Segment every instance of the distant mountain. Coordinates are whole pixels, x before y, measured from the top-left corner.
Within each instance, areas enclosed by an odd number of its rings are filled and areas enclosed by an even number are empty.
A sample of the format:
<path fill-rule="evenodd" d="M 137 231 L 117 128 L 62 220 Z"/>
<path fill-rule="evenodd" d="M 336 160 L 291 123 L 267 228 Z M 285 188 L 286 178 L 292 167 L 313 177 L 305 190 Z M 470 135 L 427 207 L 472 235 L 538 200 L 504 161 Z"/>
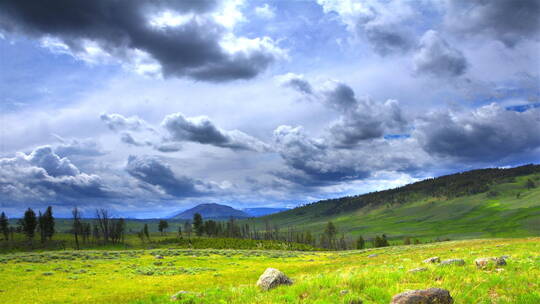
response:
<path fill-rule="evenodd" d="M 251 216 L 240 210 L 231 207 L 226 205 L 223 205 L 212 203 L 209 204 L 201 204 L 177 214 L 170 218 L 175 219 L 192 219 L 195 213 L 198 213 L 202 215 L 203 219 L 224 219 L 232 217 L 235 218 L 246 218 Z"/>
<path fill-rule="evenodd" d="M 245 208 L 241 210 L 245 212 L 246 213 L 251 217 L 258 217 L 272 214 L 284 211 L 289 210 L 288 208 L 273 208 L 262 207 L 258 208 Z"/>

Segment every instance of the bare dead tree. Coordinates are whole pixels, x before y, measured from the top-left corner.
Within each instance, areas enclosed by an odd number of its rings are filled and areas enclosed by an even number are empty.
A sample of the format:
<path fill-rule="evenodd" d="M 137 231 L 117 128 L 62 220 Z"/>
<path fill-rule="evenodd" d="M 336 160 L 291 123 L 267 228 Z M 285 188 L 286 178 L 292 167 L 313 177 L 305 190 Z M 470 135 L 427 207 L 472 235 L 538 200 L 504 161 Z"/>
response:
<path fill-rule="evenodd" d="M 73 217 L 72 229 L 75 239 L 76 249 L 78 250 L 80 249 L 78 236 L 80 235 L 82 231 L 81 214 L 77 207 L 74 207 L 72 211 L 72 219 Z"/>
<path fill-rule="evenodd" d="M 109 243 L 111 223 L 109 215 L 108 210 L 101 208 L 103 209 L 96 209 L 96 218 L 105 242 L 105 243 Z"/>

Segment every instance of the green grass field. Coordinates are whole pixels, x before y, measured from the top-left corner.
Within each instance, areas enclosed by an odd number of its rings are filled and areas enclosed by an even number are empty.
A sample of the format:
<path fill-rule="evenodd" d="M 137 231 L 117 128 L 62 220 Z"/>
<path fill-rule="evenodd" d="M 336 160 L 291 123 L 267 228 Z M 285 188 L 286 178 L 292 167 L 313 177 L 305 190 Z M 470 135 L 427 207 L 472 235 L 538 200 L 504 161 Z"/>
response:
<path fill-rule="evenodd" d="M 325 252 L 302 252 L 284 251 L 171 249 L 104 251 L 65 251 L 4 254 L 0 256 L 0 303 L 170 303 L 170 296 L 180 290 L 189 291 L 178 303 L 360 303 L 388 303 L 393 295 L 409 289 L 436 287 L 448 289 L 457 303 L 540 303 L 540 238 L 521 238 L 454 241 L 421 245 L 399 246 L 357 251 Z M 268 267 L 279 268 L 296 282 L 291 286 L 284 286 L 265 292 L 255 286 L 258 276 Z M 475 258 L 508 255 L 508 264 L 498 269 L 477 269 L 473 262 Z M 440 266 L 423 264 L 422 259 L 439 255 L 441 259 L 461 258 L 466 261 L 465 266 Z M 428 267 L 427 271 L 415 273 L 407 271 L 419 267 Z M 159 253 L 164 259 L 155 259 Z M 367 257 L 375 252 L 379 256 Z"/>

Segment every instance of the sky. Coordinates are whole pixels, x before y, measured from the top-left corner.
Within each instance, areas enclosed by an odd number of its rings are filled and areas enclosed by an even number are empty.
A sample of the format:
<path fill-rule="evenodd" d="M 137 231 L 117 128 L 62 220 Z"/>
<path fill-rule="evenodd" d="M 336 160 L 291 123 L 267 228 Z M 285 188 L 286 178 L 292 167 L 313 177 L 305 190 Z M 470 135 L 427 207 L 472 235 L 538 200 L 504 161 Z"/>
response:
<path fill-rule="evenodd" d="M 30 207 L 42 210 L 51 204 L 58 215 L 67 216 L 75 205 L 90 217 L 96 208 L 106 208 L 118 216 L 145 218 L 164 217 L 201 203 L 222 203 L 238 208 L 265 207 L 292 207 L 322 199 L 352 195 L 396 187 L 423 179 L 477 168 L 513 166 L 540 162 L 540 2 L 536 0 L 417 0 L 413 1 L 367 0 L 259 1 L 225 0 L 175 1 L 83 0 L 3 0 L 0 5 L 0 209 L 14 218 Z"/>

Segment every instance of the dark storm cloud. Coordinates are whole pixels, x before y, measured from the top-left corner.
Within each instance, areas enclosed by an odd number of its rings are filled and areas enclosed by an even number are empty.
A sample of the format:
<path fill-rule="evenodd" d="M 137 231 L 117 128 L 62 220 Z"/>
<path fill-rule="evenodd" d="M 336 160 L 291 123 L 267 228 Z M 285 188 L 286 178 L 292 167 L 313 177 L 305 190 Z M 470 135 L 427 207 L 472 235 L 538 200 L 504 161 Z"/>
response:
<path fill-rule="evenodd" d="M 58 38 L 75 54 L 85 52 L 84 44 L 85 40 L 97 43 L 102 50 L 113 57 L 129 62 L 135 50 L 144 52 L 160 64 L 162 75 L 167 76 L 188 77 L 199 80 L 212 81 L 224 81 L 253 78 L 268 67 L 276 58 L 276 47 L 267 38 L 256 40 L 256 47 L 229 52 L 220 44 L 228 30 L 208 15 L 221 5 L 215 1 L 158 1 L 144 0 L 140 1 L 122 0 L 113 1 L 107 0 L 65 0 L 51 1 L 31 0 L 27 1 L 7 0 L 0 2 L 0 29 L 9 32 L 23 33 L 35 37 L 51 37 Z M 149 16 L 168 10 L 183 14 L 197 14 L 185 23 L 177 26 L 161 27 L 151 26 Z"/>
<path fill-rule="evenodd" d="M 317 139 L 309 137 L 304 131 L 302 127 L 280 126 L 274 132 L 274 140 L 276 147 L 288 169 L 272 172 L 275 176 L 306 187 L 317 187 L 335 184 L 346 181 L 366 179 L 376 172 L 383 170 L 409 172 L 416 170 L 430 160 L 417 144 L 414 139 L 407 139 L 388 141 L 381 139 L 363 143 L 361 147 L 343 149 L 339 147 L 334 146 L 330 139 L 321 138 Z"/>
<path fill-rule="evenodd" d="M 424 149 L 429 153 L 437 156 L 458 158 L 464 161 L 480 162 L 497 161 L 517 154 L 529 152 L 540 147 L 540 109 L 531 109 L 523 112 L 519 112 L 506 110 L 495 104 L 491 104 L 470 112 L 451 112 L 447 111 L 430 114 L 417 123 L 417 130 L 415 134 Z"/>
<path fill-rule="evenodd" d="M 268 151 L 269 147 L 264 143 L 257 139 L 237 130 L 230 131 L 219 129 L 209 118 L 204 116 L 194 117 L 186 117 L 179 113 L 175 113 L 166 116 L 161 125 L 168 131 L 169 135 L 168 140 L 177 142 L 188 141 L 236 150 Z"/>
<path fill-rule="evenodd" d="M 385 102 L 375 102 L 368 98 L 358 98 L 355 94 L 354 90 L 347 84 L 335 81 L 328 81 L 316 89 L 306 80 L 300 75 L 288 74 L 281 77 L 282 85 L 292 88 L 302 93 L 312 101 L 320 102 L 337 111 L 341 114 L 337 121 L 330 124 L 328 128 L 328 144 L 332 144 L 339 147 L 353 147 L 362 141 L 384 137 L 385 132 L 393 131 L 398 132 L 405 130 L 408 123 L 402 112 L 398 102 L 394 100 L 389 100 Z M 305 88 L 311 88 L 307 91 Z"/>
<path fill-rule="evenodd" d="M 193 197 L 205 194 L 210 194 L 213 190 L 213 186 L 198 180 L 193 179 L 189 177 L 176 175 L 172 170 L 169 165 L 165 163 L 161 160 L 155 157 L 147 156 L 129 156 L 126 170 L 131 176 L 144 183 L 159 187 L 161 189 L 166 193 L 175 197 Z"/>
<path fill-rule="evenodd" d="M 314 91 L 311 85 L 308 81 L 303 78 L 303 76 L 294 74 L 290 73 L 285 75 L 282 78 L 282 85 L 290 87 L 297 91 L 305 94 L 310 95 L 314 93 Z"/>
<path fill-rule="evenodd" d="M 365 32 L 367 39 L 372 46 L 375 52 L 381 55 L 386 55 L 394 53 L 402 53 L 411 49 L 414 44 L 414 40 L 412 34 L 409 33 L 400 29 L 400 26 L 373 24 L 369 24 L 365 26 Z"/>
<path fill-rule="evenodd" d="M 280 126 L 274 132 L 274 141 L 281 156 L 287 165 L 292 168 L 305 174 L 308 178 L 299 179 L 307 183 L 308 179 L 310 184 L 324 182 L 336 182 L 342 180 L 348 180 L 366 177 L 370 173 L 354 167 L 344 159 L 323 141 L 309 138 L 301 127 Z M 282 177 L 289 176 L 299 178 L 298 174 L 287 172 L 282 172 Z"/>
<path fill-rule="evenodd" d="M 60 200 L 63 202 L 72 202 L 77 199 L 98 198 L 112 197 L 113 193 L 106 188 L 100 177 L 96 175 L 83 173 L 67 158 L 63 158 L 54 153 L 52 148 L 47 146 L 37 148 L 29 154 L 19 153 L 13 158 L 0 158 L 0 196 L 7 202 L 30 201 Z"/>
<path fill-rule="evenodd" d="M 427 74 L 431 76 L 442 77 L 456 77 L 464 74 L 468 66 L 468 63 L 461 51 L 451 46 L 435 31 L 429 29 L 423 36 L 420 41 L 420 45 L 419 49 L 414 57 L 415 72 L 421 74 Z"/>
<path fill-rule="evenodd" d="M 445 22 L 448 27 L 463 34 L 470 35 L 486 35 L 502 42 L 509 47 L 513 47 L 522 40 L 531 39 L 538 39 L 540 31 L 540 1 L 535 0 L 447 0 Z"/>

